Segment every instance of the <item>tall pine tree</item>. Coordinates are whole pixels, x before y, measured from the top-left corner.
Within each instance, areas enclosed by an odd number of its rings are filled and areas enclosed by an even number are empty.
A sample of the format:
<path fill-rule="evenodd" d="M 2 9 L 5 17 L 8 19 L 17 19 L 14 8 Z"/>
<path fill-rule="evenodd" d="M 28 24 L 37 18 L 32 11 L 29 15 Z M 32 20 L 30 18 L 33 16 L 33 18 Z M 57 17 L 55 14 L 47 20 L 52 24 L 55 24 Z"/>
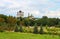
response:
<path fill-rule="evenodd" d="M 37 23 L 35 23 L 34 28 L 34 29 L 33 33 L 38 34 L 38 30 Z"/>
<path fill-rule="evenodd" d="M 43 28 L 43 26 L 41 24 L 39 33 L 42 34 L 44 33 Z"/>

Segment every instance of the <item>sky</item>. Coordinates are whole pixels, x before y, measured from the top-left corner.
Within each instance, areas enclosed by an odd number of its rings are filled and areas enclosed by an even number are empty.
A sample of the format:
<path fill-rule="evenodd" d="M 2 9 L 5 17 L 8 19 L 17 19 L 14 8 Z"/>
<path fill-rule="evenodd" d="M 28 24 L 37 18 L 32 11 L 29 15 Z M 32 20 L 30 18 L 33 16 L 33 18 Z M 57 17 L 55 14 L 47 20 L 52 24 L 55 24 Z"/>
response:
<path fill-rule="evenodd" d="M 0 0 L 0 14 L 8 15 L 15 16 L 16 16 L 18 11 L 20 10 L 24 12 L 24 17 L 27 17 L 29 12 L 31 14 L 35 17 L 39 17 L 39 18 L 43 16 L 47 16 L 51 18 L 60 18 L 60 0 Z"/>

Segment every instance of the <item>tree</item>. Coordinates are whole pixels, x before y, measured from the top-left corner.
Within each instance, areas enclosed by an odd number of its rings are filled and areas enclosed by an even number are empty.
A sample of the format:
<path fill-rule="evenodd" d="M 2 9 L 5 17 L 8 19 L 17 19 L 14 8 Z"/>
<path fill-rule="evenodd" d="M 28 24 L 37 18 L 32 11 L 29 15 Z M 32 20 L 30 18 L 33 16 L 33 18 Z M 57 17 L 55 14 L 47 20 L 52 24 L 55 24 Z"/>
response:
<path fill-rule="evenodd" d="M 42 34 L 44 33 L 42 25 L 41 24 L 39 33 Z"/>
<path fill-rule="evenodd" d="M 41 24 L 44 26 L 47 25 L 48 17 L 47 16 L 43 16 L 41 20 Z"/>
<path fill-rule="evenodd" d="M 4 18 L 0 18 L 0 23 L 4 22 L 5 21 Z"/>
<path fill-rule="evenodd" d="M 6 23 L 3 21 L 6 21 L 2 18 L 0 18 L 0 26 L 2 26 Z"/>
<path fill-rule="evenodd" d="M 24 18 L 24 24 L 25 26 L 29 26 L 30 24 L 30 20 L 28 18 Z"/>
<path fill-rule="evenodd" d="M 44 19 L 45 19 L 49 18 L 46 16 L 41 17 Z"/>
<path fill-rule="evenodd" d="M 16 32 L 20 31 L 18 30 L 18 26 L 15 27 L 15 32 Z"/>
<path fill-rule="evenodd" d="M 38 28 L 36 22 L 35 25 L 33 33 L 38 34 Z"/>
<path fill-rule="evenodd" d="M 56 19 L 57 18 L 49 18 L 48 21 L 47 25 L 50 26 L 54 26 L 58 24 L 58 23 Z"/>
<path fill-rule="evenodd" d="M 19 31 L 22 32 L 23 32 L 23 29 L 21 25 Z"/>
<path fill-rule="evenodd" d="M 14 30 L 17 20 L 17 19 L 11 16 L 8 16 L 7 21 L 7 27 L 9 31 L 12 30 Z"/>
<path fill-rule="evenodd" d="M 30 19 L 30 26 L 33 26 L 35 23 L 35 21 Z"/>
<path fill-rule="evenodd" d="M 7 19 L 7 23 L 14 24 L 16 24 L 17 20 L 17 19 L 11 16 L 10 15 Z"/>

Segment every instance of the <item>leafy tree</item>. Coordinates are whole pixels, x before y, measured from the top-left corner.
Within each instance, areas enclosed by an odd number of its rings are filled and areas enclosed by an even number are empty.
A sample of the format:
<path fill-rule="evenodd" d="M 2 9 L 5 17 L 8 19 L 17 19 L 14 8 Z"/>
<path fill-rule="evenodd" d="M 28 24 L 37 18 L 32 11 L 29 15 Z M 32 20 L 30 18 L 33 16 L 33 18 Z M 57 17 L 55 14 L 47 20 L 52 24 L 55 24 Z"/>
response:
<path fill-rule="evenodd" d="M 0 14 L 0 18 L 4 18 L 6 21 L 7 17 L 7 16 L 2 14 Z"/>
<path fill-rule="evenodd" d="M 24 18 L 24 24 L 25 26 L 29 26 L 30 24 L 30 20 L 28 18 Z"/>
<path fill-rule="evenodd" d="M 8 16 L 1 14 L 0 13 L 0 18 L 3 18 L 5 21 L 6 23 L 7 19 Z"/>
<path fill-rule="evenodd" d="M 41 17 L 44 19 L 45 19 L 49 18 L 46 16 Z"/>
<path fill-rule="evenodd" d="M 0 21 L 1 23 L 5 21 L 4 18 L 0 18 Z"/>
<path fill-rule="evenodd" d="M 5 21 L 4 23 L 5 20 L 2 18 L 0 18 L 0 26 L 4 25 Z"/>
<path fill-rule="evenodd" d="M 32 26 L 36 23 L 35 22 L 34 20 L 30 20 L 30 26 Z"/>
<path fill-rule="evenodd" d="M 16 24 L 17 20 L 17 19 L 11 16 L 10 15 L 7 19 L 7 23 L 14 24 Z"/>
<path fill-rule="evenodd" d="M 17 19 L 11 16 L 8 16 L 7 21 L 7 27 L 9 31 L 12 30 L 14 30 L 17 20 Z"/>

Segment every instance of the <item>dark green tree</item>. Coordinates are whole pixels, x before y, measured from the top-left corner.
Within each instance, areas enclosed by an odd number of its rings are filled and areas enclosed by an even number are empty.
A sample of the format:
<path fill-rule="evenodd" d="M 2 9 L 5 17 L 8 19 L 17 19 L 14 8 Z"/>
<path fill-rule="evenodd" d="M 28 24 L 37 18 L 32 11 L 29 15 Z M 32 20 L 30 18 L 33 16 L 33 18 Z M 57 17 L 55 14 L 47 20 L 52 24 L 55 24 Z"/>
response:
<path fill-rule="evenodd" d="M 41 17 L 44 19 L 45 19 L 49 18 L 46 16 Z"/>
<path fill-rule="evenodd" d="M 30 22 L 28 18 L 25 18 L 24 20 L 24 24 L 25 26 L 29 26 L 30 24 Z"/>
<path fill-rule="evenodd" d="M 44 33 L 43 28 L 43 26 L 41 24 L 39 33 L 42 34 Z"/>
<path fill-rule="evenodd" d="M 34 28 L 34 29 L 33 33 L 38 34 L 38 30 L 37 23 L 35 23 Z"/>
<path fill-rule="evenodd" d="M 23 32 L 23 29 L 21 25 L 19 31 L 22 32 Z"/>
<path fill-rule="evenodd" d="M 15 32 L 16 32 L 20 31 L 18 30 L 18 26 L 15 27 Z"/>

